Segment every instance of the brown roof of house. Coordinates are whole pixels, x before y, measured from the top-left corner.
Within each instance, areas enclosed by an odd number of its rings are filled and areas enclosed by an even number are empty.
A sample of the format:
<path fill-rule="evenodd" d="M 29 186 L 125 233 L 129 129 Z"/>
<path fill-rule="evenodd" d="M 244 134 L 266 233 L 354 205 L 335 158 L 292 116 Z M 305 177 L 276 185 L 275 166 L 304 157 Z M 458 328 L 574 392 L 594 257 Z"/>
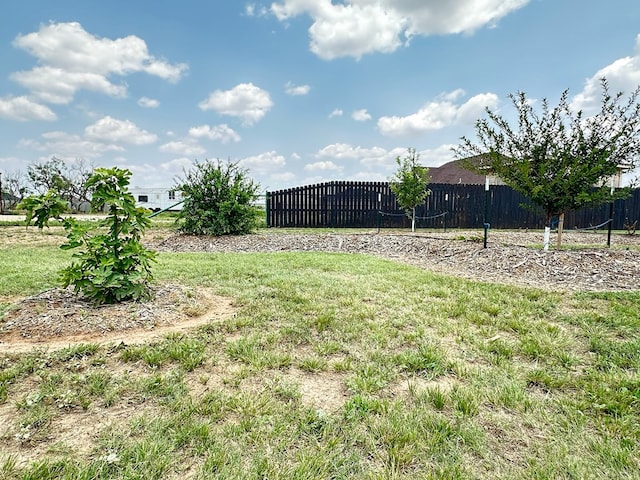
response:
<path fill-rule="evenodd" d="M 430 183 L 435 184 L 455 184 L 478 185 L 483 185 L 485 182 L 485 176 L 463 168 L 462 163 L 465 160 L 455 160 L 438 167 L 429 167 L 429 174 L 431 178 Z"/>

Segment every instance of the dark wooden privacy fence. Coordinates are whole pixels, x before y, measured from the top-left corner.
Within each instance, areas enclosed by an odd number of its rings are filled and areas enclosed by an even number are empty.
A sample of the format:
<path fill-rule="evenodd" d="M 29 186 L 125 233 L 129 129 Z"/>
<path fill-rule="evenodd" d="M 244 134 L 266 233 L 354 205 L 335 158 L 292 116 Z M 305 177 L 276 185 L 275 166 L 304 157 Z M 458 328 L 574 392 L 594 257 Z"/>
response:
<path fill-rule="evenodd" d="M 267 224 L 271 227 L 298 227 L 405 228 L 410 226 L 410 220 L 400 208 L 387 182 L 354 182 L 340 181 L 300 187 L 266 193 L 266 206 Z M 526 198 L 506 185 L 491 186 L 487 196 L 484 185 L 429 184 L 431 193 L 423 204 L 419 205 L 416 210 L 418 228 L 482 228 L 485 220 L 485 199 L 488 200 L 488 220 L 492 228 L 528 228 L 535 229 L 544 227 L 544 214 L 540 211 L 522 206 L 531 204 Z M 567 229 L 596 227 L 609 219 L 610 203 L 596 207 L 566 212 L 564 225 Z M 640 190 L 635 190 L 629 199 L 616 201 L 614 205 L 614 229 L 623 229 L 626 221 L 640 221 Z"/>

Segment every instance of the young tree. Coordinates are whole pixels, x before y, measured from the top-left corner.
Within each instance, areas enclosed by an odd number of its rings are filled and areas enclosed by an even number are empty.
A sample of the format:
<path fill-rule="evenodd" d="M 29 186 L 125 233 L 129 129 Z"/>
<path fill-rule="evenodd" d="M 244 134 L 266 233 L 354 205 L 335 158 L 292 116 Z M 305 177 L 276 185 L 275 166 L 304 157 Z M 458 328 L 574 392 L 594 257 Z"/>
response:
<path fill-rule="evenodd" d="M 174 188 L 181 191 L 185 200 L 177 221 L 181 232 L 196 235 L 233 235 L 249 233 L 258 226 L 261 212 L 254 204 L 258 197 L 259 185 L 253 182 L 249 175 L 248 171 L 242 168 L 236 163 L 207 160 L 203 162 L 196 162 L 194 168 L 185 174 L 185 178 Z"/>
<path fill-rule="evenodd" d="M 548 248 L 551 218 L 570 210 L 611 201 L 628 196 L 628 188 L 612 192 L 609 180 L 618 173 L 621 167 L 634 168 L 640 152 L 640 86 L 625 101 L 623 94 L 609 95 L 607 80 L 601 79 L 602 97 L 600 111 L 591 117 L 585 117 L 582 111 L 574 112 L 568 101 L 568 90 L 563 91 L 557 106 L 551 109 L 546 99 L 541 102 L 541 112 L 537 112 L 523 91 L 509 96 L 518 114 L 517 128 L 513 128 L 508 121 L 495 112 L 487 109 L 488 118 L 476 121 L 477 144 L 463 136 L 461 145 L 454 150 L 459 159 L 475 155 L 479 164 L 467 164 L 468 167 L 480 173 L 495 175 L 543 209 L 546 214 L 544 248 Z"/>
<path fill-rule="evenodd" d="M 43 195 L 26 198 L 23 203 L 27 211 L 27 226 L 34 217 L 39 228 L 45 226 L 51 217 L 63 221 L 67 236 L 67 243 L 60 247 L 65 250 L 84 247 L 73 255 L 75 261 L 60 272 L 60 279 L 64 287 L 73 286 L 76 293 L 81 293 L 96 304 L 117 303 L 129 300 L 141 300 L 150 297 L 149 285 L 152 279 L 150 267 L 156 253 L 145 248 L 141 242 L 141 236 L 150 223 L 145 209 L 135 206 L 135 199 L 128 189 L 131 171 L 115 168 L 97 168 L 87 182 L 88 189 L 92 192 L 92 206 L 97 210 L 106 211 L 107 217 L 100 221 L 97 228 L 79 223 L 72 218 L 60 218 L 67 204 L 52 190 Z"/>
<path fill-rule="evenodd" d="M 390 183 L 390 188 L 395 195 L 398 203 L 406 212 L 412 221 L 412 232 L 415 232 L 415 211 L 417 206 L 426 199 L 431 192 L 427 187 L 430 181 L 430 177 L 428 174 L 428 168 L 422 166 L 418 164 L 419 155 L 414 148 L 409 148 L 406 156 L 402 160 L 399 156 L 395 159 L 398 166 L 398 170 L 392 177 Z"/>

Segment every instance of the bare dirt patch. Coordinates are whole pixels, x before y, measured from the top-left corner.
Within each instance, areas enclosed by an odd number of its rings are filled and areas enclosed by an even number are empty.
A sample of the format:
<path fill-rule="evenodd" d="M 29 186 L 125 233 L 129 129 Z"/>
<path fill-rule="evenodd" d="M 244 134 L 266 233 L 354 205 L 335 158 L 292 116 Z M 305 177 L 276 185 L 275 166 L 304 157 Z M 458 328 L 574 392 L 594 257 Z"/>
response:
<path fill-rule="evenodd" d="M 16 302 L 11 306 L 0 322 L 0 353 L 29 351 L 35 348 L 57 349 L 80 343 L 140 343 L 171 332 L 186 330 L 216 320 L 220 320 L 231 316 L 234 311 L 231 299 L 218 296 L 206 289 L 193 289 L 170 283 L 157 288 L 151 300 L 143 302 L 128 302 L 112 305 L 95 306 L 83 300 L 68 289 L 52 289 Z"/>

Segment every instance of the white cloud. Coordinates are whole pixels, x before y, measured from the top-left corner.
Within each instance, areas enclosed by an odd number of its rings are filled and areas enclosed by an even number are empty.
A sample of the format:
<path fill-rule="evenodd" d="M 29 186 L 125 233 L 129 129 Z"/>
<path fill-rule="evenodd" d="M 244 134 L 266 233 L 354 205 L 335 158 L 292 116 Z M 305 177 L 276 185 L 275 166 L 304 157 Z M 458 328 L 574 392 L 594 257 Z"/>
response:
<path fill-rule="evenodd" d="M 417 35 L 423 36 L 465 33 L 469 34 L 485 26 L 493 27 L 503 17 L 527 4 L 530 0 L 462 0 L 446 2 L 438 0 L 347 0 L 335 4 L 330 0 L 282 0 L 271 5 L 271 12 L 282 22 L 299 15 L 309 15 L 313 22 L 309 30 L 311 51 L 321 58 L 329 60 L 339 57 L 348 56 L 359 58 L 366 53 L 379 52 L 386 53 L 394 51 L 404 44 L 406 45 L 411 37 Z"/>
<path fill-rule="evenodd" d="M 159 147 L 159 151 L 163 152 L 192 157 L 200 155 L 206 152 L 206 149 L 194 142 L 184 141 L 174 141 L 163 144 Z"/>
<path fill-rule="evenodd" d="M 360 110 L 355 110 L 352 114 L 352 119 L 356 121 L 362 122 L 370 120 L 372 118 L 370 114 L 368 113 L 367 109 L 358 109 Z"/>
<path fill-rule="evenodd" d="M 381 173 L 369 171 L 361 171 L 353 174 L 349 176 L 346 180 L 355 181 L 380 182 L 384 182 L 389 180 L 389 176 Z"/>
<path fill-rule="evenodd" d="M 138 105 L 145 108 L 157 108 L 160 104 L 159 100 L 149 98 L 144 96 L 138 100 Z"/>
<path fill-rule="evenodd" d="M 335 109 L 330 113 L 329 118 L 330 118 L 342 116 L 344 112 L 340 109 Z"/>
<path fill-rule="evenodd" d="M 50 103 L 69 103 L 79 89 L 83 89 L 97 92 L 116 97 L 126 96 L 127 88 L 125 84 L 117 85 L 110 81 L 109 77 L 114 75 L 123 76 L 138 72 L 144 72 L 172 82 L 178 81 L 188 67 L 184 64 L 171 64 L 149 54 L 146 43 L 141 39 L 133 35 L 113 40 L 99 37 L 86 32 L 78 22 L 43 24 L 37 32 L 17 36 L 13 42 L 15 47 L 25 50 L 38 60 L 39 65 L 28 71 L 12 73 L 11 78 L 29 90 L 39 98 Z"/>
<path fill-rule="evenodd" d="M 287 0 L 279 4 L 275 3 L 271 5 L 272 11 L 278 19 L 283 20 L 304 13 L 308 14 L 312 17 L 314 22 L 309 29 L 311 51 L 321 58 L 328 60 L 344 56 L 350 56 L 360 58 L 363 54 L 375 51 L 382 52 L 391 52 L 397 49 L 402 43 L 400 36 L 407 27 L 407 19 L 402 17 L 396 10 L 384 6 L 378 3 L 361 5 L 354 2 L 347 2 L 343 4 L 335 4 L 326 0 L 318 2 L 294 0 Z"/>
<path fill-rule="evenodd" d="M 383 135 L 392 136 L 406 135 L 441 129 L 456 124 L 471 123 L 482 116 L 486 107 L 494 108 L 498 102 L 498 96 L 492 93 L 478 94 L 459 106 L 452 102 L 460 97 L 460 90 L 451 93 L 442 95 L 435 100 L 426 104 L 415 113 L 403 117 L 395 116 L 384 116 L 378 119 L 377 125 L 379 130 Z"/>
<path fill-rule="evenodd" d="M 327 172 L 328 171 L 335 171 L 339 172 L 343 170 L 343 167 L 338 165 L 331 161 L 321 161 L 305 165 L 304 170 L 312 172 L 317 171 Z"/>
<path fill-rule="evenodd" d="M 206 138 L 212 140 L 218 141 L 224 144 L 231 142 L 239 142 L 241 139 L 240 135 L 238 134 L 226 124 L 214 125 L 216 126 L 205 125 L 189 128 L 189 136 L 196 138 Z"/>
<path fill-rule="evenodd" d="M 439 98 L 446 101 L 454 102 L 459 99 L 465 96 L 466 92 L 463 89 L 459 88 L 450 92 L 446 92 L 440 95 Z"/>
<path fill-rule="evenodd" d="M 285 158 L 274 151 L 270 151 L 254 156 L 246 157 L 238 162 L 241 166 L 248 169 L 253 174 L 264 175 L 282 169 L 286 164 Z"/>
<path fill-rule="evenodd" d="M 430 167 L 437 167 L 442 165 L 455 159 L 452 149 L 459 146 L 458 145 L 450 144 L 444 144 L 432 149 L 422 150 L 418 152 L 420 157 L 420 162 L 423 166 Z M 399 156 L 404 156 L 406 151 Z"/>
<path fill-rule="evenodd" d="M 127 160 L 120 162 L 120 167 L 129 169 L 132 173 L 131 185 L 141 187 L 159 187 L 168 188 L 176 185 L 185 171 L 189 171 L 193 166 L 193 161 L 185 157 L 179 157 L 166 162 L 158 163 L 131 164 Z"/>
<path fill-rule="evenodd" d="M 602 93 L 600 79 L 604 77 L 608 80 L 610 93 L 624 92 L 628 94 L 634 91 L 640 84 L 640 33 L 636 38 L 636 43 L 634 55 L 621 58 L 604 67 L 599 70 L 590 78 L 586 80 L 585 85 L 582 91 L 573 97 L 571 103 L 571 107 L 576 110 L 582 110 L 588 113 L 597 111 L 601 105 Z"/>
<path fill-rule="evenodd" d="M 485 114 L 487 107 L 494 109 L 498 106 L 498 98 L 496 94 L 492 93 L 484 93 L 476 95 L 463 104 L 458 107 L 455 122 L 457 124 L 473 124 Z"/>
<path fill-rule="evenodd" d="M 18 97 L 10 97 L 0 98 L 0 117 L 6 118 L 12 120 L 23 121 L 34 120 L 55 121 L 57 117 L 55 113 L 47 107 L 35 102 L 24 96 Z"/>
<path fill-rule="evenodd" d="M 85 128 L 85 134 L 88 138 L 96 140 L 104 140 L 114 142 L 121 142 L 136 145 L 146 145 L 154 143 L 157 139 L 156 135 L 141 129 L 132 122 L 128 120 L 123 120 L 115 119 L 109 116 L 106 116 Z"/>
<path fill-rule="evenodd" d="M 61 68 L 49 66 L 40 66 L 27 71 L 10 74 L 12 79 L 31 91 L 37 97 L 43 101 L 56 104 L 66 104 L 71 102 L 78 90 L 82 89 L 108 95 L 113 97 L 124 98 L 127 92 L 126 86 L 112 84 L 105 76 L 90 72 L 77 72 L 67 71 Z"/>
<path fill-rule="evenodd" d="M 56 156 L 62 158 L 97 158 L 107 152 L 124 151 L 124 148 L 113 143 L 90 140 L 77 135 L 59 131 L 53 131 L 42 134 L 43 141 L 28 139 L 20 140 L 19 146 L 33 149 L 44 152 L 49 156 Z"/>
<path fill-rule="evenodd" d="M 363 165 L 370 167 L 381 167 L 388 168 L 393 166 L 397 156 L 406 152 L 406 148 L 395 148 L 391 150 L 387 150 L 381 147 L 364 148 L 359 146 L 355 147 L 351 145 L 342 143 L 337 143 L 325 147 L 318 151 L 315 156 L 319 159 L 329 159 L 337 161 L 356 161 Z"/>
<path fill-rule="evenodd" d="M 287 82 L 285 86 L 285 91 L 288 95 L 295 96 L 300 96 L 307 95 L 310 90 L 310 85 L 295 85 L 291 82 Z"/>
<path fill-rule="evenodd" d="M 221 114 L 240 118 L 244 126 L 250 126 L 261 120 L 272 107 L 273 103 L 268 92 L 250 83 L 242 83 L 231 89 L 226 91 L 216 90 L 205 100 L 199 103 L 199 107 L 203 110 L 214 110 Z"/>
<path fill-rule="evenodd" d="M 296 178 L 295 174 L 291 172 L 284 172 L 280 173 L 275 173 L 270 175 L 270 178 L 277 181 L 284 182 L 290 182 Z"/>
<path fill-rule="evenodd" d="M 251 17 L 256 16 L 260 17 L 265 16 L 268 14 L 268 9 L 264 6 L 258 6 L 252 3 L 251 4 L 247 4 L 245 7 L 245 15 L 249 16 Z"/>

